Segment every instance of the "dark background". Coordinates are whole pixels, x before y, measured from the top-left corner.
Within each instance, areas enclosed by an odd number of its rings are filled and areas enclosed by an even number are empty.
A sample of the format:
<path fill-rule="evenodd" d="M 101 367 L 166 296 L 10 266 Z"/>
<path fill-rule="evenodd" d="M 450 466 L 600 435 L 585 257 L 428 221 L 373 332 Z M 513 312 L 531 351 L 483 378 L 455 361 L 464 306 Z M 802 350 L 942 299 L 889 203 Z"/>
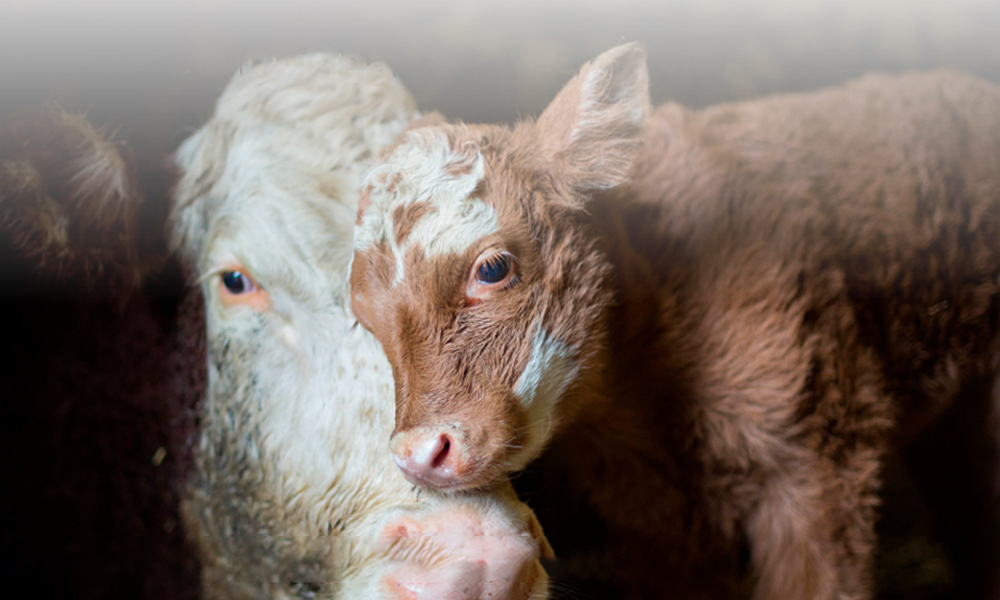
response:
<path fill-rule="evenodd" d="M 509 121 L 538 114 L 580 64 L 619 42 L 638 40 L 648 48 L 654 103 L 673 100 L 695 107 L 778 92 L 808 90 L 841 82 L 873 70 L 896 72 L 912 69 L 951 68 L 1000 82 L 1000 0 L 525 0 L 482 2 L 455 0 L 372 0 L 356 3 L 310 0 L 182 0 L 177 2 L 4 0 L 0 7 L 0 116 L 52 100 L 110 130 L 147 165 L 157 164 L 210 115 L 214 101 L 241 63 L 319 50 L 349 53 L 368 61 L 385 61 L 406 83 L 422 108 L 467 121 Z M 887 470 L 889 503 L 881 527 L 885 540 L 879 560 L 880 599 L 956 598 L 954 567 L 945 555 L 926 507 L 913 492 L 911 473 L 894 461 Z M 7 423 L 6 431 L 37 438 L 28 424 Z M 110 545 L 114 534 L 95 529 L 93 543 Z M 150 588 L 144 597 L 185 596 Z M 90 597 L 115 597 L 115 593 L 94 591 Z M 16 402 L 16 392 L 2 401 Z"/>

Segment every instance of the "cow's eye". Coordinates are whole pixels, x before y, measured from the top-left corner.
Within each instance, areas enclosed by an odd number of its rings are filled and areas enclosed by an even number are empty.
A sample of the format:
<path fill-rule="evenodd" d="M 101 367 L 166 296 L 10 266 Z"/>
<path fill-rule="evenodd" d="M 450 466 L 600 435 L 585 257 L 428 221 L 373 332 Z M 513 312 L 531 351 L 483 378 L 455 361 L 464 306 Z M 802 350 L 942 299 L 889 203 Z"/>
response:
<path fill-rule="evenodd" d="M 226 271 L 222 273 L 222 282 L 227 291 L 231 294 L 237 295 L 250 293 L 256 291 L 257 287 L 253 280 L 242 272 L 233 270 L 235 271 Z"/>
<path fill-rule="evenodd" d="M 238 267 L 234 265 L 220 272 L 219 287 L 221 304 L 226 307 L 247 306 L 259 311 L 264 311 L 271 308 L 270 296 L 266 290 L 259 286 L 243 267 Z"/>
<path fill-rule="evenodd" d="M 506 279 L 510 272 L 512 267 L 512 260 L 509 254 L 503 253 L 498 253 L 491 256 L 481 263 L 476 272 L 476 279 L 478 283 L 486 285 L 495 284 L 501 282 Z"/>

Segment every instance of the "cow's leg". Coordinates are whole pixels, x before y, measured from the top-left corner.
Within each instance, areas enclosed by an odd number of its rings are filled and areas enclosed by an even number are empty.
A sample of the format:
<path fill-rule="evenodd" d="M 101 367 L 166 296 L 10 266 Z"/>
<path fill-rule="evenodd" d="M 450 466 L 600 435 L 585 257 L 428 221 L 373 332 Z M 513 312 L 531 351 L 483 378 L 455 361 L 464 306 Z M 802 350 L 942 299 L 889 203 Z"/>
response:
<path fill-rule="evenodd" d="M 878 499 L 878 454 L 869 450 L 858 455 L 845 466 L 837 467 L 822 459 L 799 464 L 797 469 L 774 476 L 764 485 L 759 501 L 748 519 L 747 531 L 758 579 L 753 600 L 862 600 L 870 597 L 872 556 L 875 546 L 874 526 Z"/>
<path fill-rule="evenodd" d="M 757 500 L 749 509 L 746 529 L 757 579 L 753 600 L 865 600 L 871 597 L 873 556 L 876 545 L 874 529 L 879 503 L 881 462 L 894 421 L 893 401 L 887 394 L 874 356 L 849 342 L 851 337 L 843 332 L 825 338 L 840 341 L 817 345 L 805 388 L 800 395 L 795 420 L 787 425 L 784 445 L 776 446 L 769 462 L 758 465 L 762 472 Z"/>

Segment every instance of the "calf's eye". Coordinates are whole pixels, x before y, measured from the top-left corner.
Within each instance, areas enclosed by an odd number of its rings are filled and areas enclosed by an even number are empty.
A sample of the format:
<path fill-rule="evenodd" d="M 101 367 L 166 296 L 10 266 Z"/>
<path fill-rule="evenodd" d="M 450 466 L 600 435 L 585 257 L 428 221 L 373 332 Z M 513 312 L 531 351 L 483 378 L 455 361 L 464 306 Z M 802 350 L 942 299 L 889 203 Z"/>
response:
<path fill-rule="evenodd" d="M 251 278 L 238 271 L 226 271 L 222 273 L 222 282 L 227 291 L 232 294 L 236 295 L 249 293 L 256 290 L 256 286 Z"/>
<path fill-rule="evenodd" d="M 508 288 L 517 282 L 515 259 L 512 255 L 504 251 L 490 250 L 481 255 L 473 265 L 465 288 L 466 306 L 472 306 L 487 298 L 494 293 Z"/>
<path fill-rule="evenodd" d="M 512 267 L 511 256 L 502 253 L 493 255 L 481 264 L 476 271 L 476 279 L 479 283 L 488 285 L 498 283 L 504 280 L 508 275 Z"/>

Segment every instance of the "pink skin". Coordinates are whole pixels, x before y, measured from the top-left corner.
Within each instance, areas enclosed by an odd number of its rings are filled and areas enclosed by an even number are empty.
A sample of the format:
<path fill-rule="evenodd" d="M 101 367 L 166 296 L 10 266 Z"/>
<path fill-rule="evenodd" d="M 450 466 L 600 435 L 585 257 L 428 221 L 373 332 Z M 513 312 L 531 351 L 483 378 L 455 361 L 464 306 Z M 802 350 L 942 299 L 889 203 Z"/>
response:
<path fill-rule="evenodd" d="M 548 578 L 538 561 L 539 556 L 552 557 L 552 552 L 534 518 L 522 528 L 513 529 L 507 519 L 494 519 L 471 507 L 452 508 L 419 520 L 403 516 L 383 528 L 382 537 L 387 550 L 393 546 L 411 543 L 422 547 L 430 545 L 433 557 L 427 565 L 404 562 L 383 577 L 382 584 L 388 598 L 403 600 L 523 600 L 546 597 Z M 425 535 L 429 540 L 419 540 Z"/>
<path fill-rule="evenodd" d="M 463 446 L 447 432 L 432 428 L 416 428 L 394 435 L 391 442 L 392 459 L 408 480 L 416 484 L 446 489 L 453 484 L 456 471 L 463 460 Z"/>

